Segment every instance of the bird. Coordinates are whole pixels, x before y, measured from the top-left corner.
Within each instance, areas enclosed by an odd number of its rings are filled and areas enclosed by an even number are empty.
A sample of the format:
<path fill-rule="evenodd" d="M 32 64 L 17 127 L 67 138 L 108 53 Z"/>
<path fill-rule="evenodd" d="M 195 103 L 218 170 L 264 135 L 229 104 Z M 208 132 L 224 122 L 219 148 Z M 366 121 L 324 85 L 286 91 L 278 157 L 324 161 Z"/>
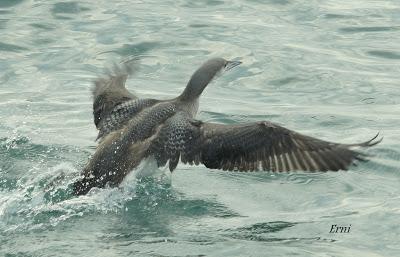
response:
<path fill-rule="evenodd" d="M 358 161 L 367 161 L 366 154 L 355 149 L 371 147 L 381 142 L 383 138 L 378 139 L 379 133 L 371 139 L 362 143 L 350 144 L 335 143 L 319 139 L 296 132 L 269 121 L 263 121 L 233 124 L 222 124 L 202 121 L 196 118 L 201 94 L 211 81 L 223 73 L 241 64 L 241 62 L 233 60 L 229 61 L 222 58 L 212 58 L 205 62 L 194 72 L 182 93 L 173 99 L 163 100 L 148 98 L 140 98 L 127 90 L 125 84 L 129 75 L 135 71 L 135 67 L 127 62 L 114 68 L 107 76 L 96 79 L 92 90 L 94 122 L 98 130 L 99 143 L 95 151 L 84 168 L 80 177 L 73 185 L 74 195 L 85 195 L 94 187 L 103 188 L 107 186 L 114 187 L 118 186 L 130 171 L 134 170 L 142 161 L 150 157 L 155 161 L 158 167 L 167 166 L 171 172 L 175 170 L 179 162 L 192 165 L 202 164 L 209 169 L 246 172 L 252 171 L 287 172 L 295 171 L 318 172 L 346 170 Z"/>

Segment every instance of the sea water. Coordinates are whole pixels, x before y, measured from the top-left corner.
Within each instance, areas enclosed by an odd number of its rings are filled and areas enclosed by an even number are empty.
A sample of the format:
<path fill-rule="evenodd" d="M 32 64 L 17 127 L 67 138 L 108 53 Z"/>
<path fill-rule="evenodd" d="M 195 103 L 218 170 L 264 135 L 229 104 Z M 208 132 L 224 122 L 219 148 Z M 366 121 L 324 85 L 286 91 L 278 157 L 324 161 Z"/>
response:
<path fill-rule="evenodd" d="M 396 0 L 359 0 L 351 1 L 329 0 L 225 0 L 191 1 L 187 0 L 163 1 L 87 1 L 0 0 L 0 256 L 327 256 L 400 256 L 400 161 L 400 2 Z M 182 91 L 194 70 L 211 56 L 239 60 L 244 63 L 217 79 L 205 91 L 201 98 L 198 118 L 205 121 L 229 124 L 262 120 L 268 120 L 305 134 L 336 142 L 353 143 L 371 139 L 378 131 L 384 138 L 381 144 L 365 151 L 370 155 L 370 161 L 353 167 L 348 171 L 325 173 L 233 173 L 181 165 L 171 174 L 140 178 L 130 175 L 120 188 L 95 189 L 87 196 L 73 197 L 69 190 L 95 148 L 96 129 L 93 123 L 90 89 L 93 81 L 116 63 L 134 58 L 138 58 L 138 70 L 127 82 L 127 88 L 142 97 L 166 99 L 174 97 Z M 332 226 L 350 228 L 344 233 L 332 233 Z"/>

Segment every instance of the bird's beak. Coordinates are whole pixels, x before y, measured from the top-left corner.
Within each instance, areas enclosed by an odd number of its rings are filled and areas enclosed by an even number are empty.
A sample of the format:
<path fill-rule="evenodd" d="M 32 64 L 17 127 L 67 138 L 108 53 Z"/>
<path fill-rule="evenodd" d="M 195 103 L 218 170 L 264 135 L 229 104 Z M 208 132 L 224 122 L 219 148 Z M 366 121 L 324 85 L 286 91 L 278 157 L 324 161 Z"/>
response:
<path fill-rule="evenodd" d="M 231 69 L 241 64 L 243 62 L 237 61 L 227 61 L 225 68 L 226 71 Z"/>

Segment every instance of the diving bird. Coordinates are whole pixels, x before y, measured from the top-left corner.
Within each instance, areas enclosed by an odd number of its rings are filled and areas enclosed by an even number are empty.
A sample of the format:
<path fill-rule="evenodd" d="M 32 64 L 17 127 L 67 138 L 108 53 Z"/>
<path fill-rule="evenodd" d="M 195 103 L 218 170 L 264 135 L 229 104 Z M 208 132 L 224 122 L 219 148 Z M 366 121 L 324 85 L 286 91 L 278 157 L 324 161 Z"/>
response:
<path fill-rule="evenodd" d="M 152 157 L 156 162 L 158 167 L 168 165 L 171 172 L 176 169 L 179 162 L 194 165 L 204 164 L 207 168 L 234 171 L 269 171 L 273 172 L 294 171 L 330 171 L 347 170 L 355 160 L 365 160 L 366 155 L 352 148 L 357 147 L 370 147 L 380 142 L 377 136 L 365 142 L 356 144 L 342 144 L 325 141 L 298 133 L 268 121 L 264 121 L 230 125 L 204 122 L 195 118 L 199 105 L 199 98 L 206 87 L 217 75 L 242 63 L 238 61 L 228 61 L 222 58 L 214 58 L 207 61 L 193 73 L 184 91 L 177 97 L 169 100 L 145 99 L 139 98 L 125 89 L 125 83 L 129 74 L 133 71 L 132 65 L 126 64 L 120 67 L 116 67 L 112 73 L 95 81 L 93 89 L 93 107 L 94 123 L 99 131 L 98 136 L 100 142 L 95 152 L 84 168 L 81 178 L 72 185 L 75 195 L 87 194 L 92 187 L 118 186 L 129 172 L 138 166 L 142 160 Z"/>

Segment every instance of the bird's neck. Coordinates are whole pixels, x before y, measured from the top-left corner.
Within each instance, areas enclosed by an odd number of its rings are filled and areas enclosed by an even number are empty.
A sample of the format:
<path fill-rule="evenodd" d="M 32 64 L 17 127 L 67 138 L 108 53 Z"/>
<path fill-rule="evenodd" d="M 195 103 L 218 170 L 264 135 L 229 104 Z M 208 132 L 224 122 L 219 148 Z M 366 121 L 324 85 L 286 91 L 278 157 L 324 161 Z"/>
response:
<path fill-rule="evenodd" d="M 187 85 L 185 89 L 182 93 L 178 98 L 182 101 L 193 101 L 199 98 L 202 93 L 211 80 L 213 78 L 210 78 L 204 75 L 201 69 L 198 69 L 192 76 Z"/>
<path fill-rule="evenodd" d="M 191 118 L 195 118 L 197 114 L 199 106 L 199 98 L 197 98 L 191 101 L 179 101 L 178 103 L 179 109 L 180 107 L 182 111 L 183 109 Z"/>

